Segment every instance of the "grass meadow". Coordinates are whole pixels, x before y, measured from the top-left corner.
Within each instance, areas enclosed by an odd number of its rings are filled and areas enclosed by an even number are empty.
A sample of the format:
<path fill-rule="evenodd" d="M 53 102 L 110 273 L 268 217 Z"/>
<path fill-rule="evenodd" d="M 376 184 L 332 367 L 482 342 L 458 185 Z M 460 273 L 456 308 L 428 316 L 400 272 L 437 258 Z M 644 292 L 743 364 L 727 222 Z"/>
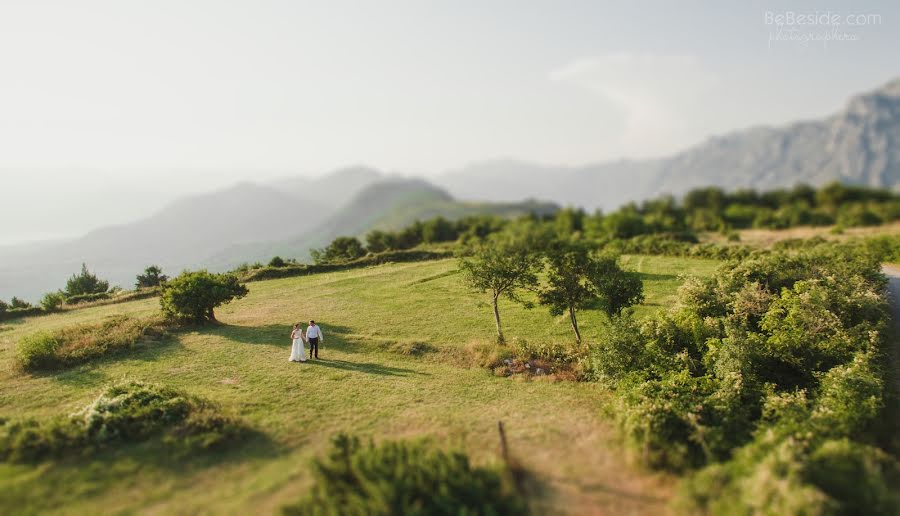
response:
<path fill-rule="evenodd" d="M 499 461 L 497 421 L 505 422 L 511 451 L 537 478 L 529 501 L 542 512 L 584 514 L 663 513 L 676 478 L 627 465 L 606 412 L 611 395 L 596 384 L 495 377 L 489 371 L 466 365 L 464 346 L 474 340 L 492 340 L 495 331 L 487 297 L 467 291 L 452 259 L 249 283 L 250 295 L 216 311 L 221 324 L 180 333 L 130 351 L 53 374 L 26 374 L 13 367 L 14 345 L 23 335 L 122 314 L 149 316 L 159 311 L 157 298 L 95 307 L 0 324 L 0 418 L 37 417 L 71 413 L 89 402 L 109 384 L 124 380 L 140 380 L 168 385 L 211 400 L 258 431 L 254 437 L 224 453 L 197 456 L 189 460 L 168 456 L 165 447 L 153 441 L 107 450 L 88 459 L 75 457 L 32 465 L 0 464 L 0 513 L 270 513 L 297 498 L 311 482 L 309 460 L 327 450 L 330 435 L 343 431 L 377 439 L 427 437 L 442 446 L 464 448 L 478 464 Z M 623 265 L 642 274 L 646 299 L 636 312 L 643 317 L 669 305 L 684 275 L 710 275 L 717 266 L 716 261 L 628 255 Z M 508 338 L 573 342 L 567 318 L 552 318 L 542 306 L 529 310 L 504 300 L 500 311 Z M 319 362 L 288 363 L 290 324 L 315 318 L 326 334 Z M 578 317 L 587 343 L 596 338 L 605 316 L 588 310 Z M 402 351 L 420 343 L 431 351 L 413 356 Z"/>

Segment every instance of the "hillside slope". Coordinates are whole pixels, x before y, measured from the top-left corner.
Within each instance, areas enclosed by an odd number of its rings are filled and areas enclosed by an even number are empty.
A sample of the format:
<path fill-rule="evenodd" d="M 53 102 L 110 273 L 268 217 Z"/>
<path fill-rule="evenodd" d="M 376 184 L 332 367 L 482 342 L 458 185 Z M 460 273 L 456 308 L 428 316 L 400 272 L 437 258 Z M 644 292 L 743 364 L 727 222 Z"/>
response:
<path fill-rule="evenodd" d="M 0 417 L 42 417 L 70 413 L 93 400 L 100 389 L 123 378 L 162 383 L 214 401 L 224 412 L 238 416 L 261 434 L 234 447 L 204 456 L 178 456 L 162 445 L 150 443 L 113 447 L 93 457 L 34 466 L 0 463 L 0 513 L 164 513 L 269 514 L 302 495 L 313 479 L 310 460 L 326 451 L 329 437 L 341 431 L 379 439 L 428 437 L 441 446 L 464 448 L 478 464 L 498 461 L 497 420 L 505 422 L 511 451 L 533 473 L 541 488 L 528 492 L 541 514 L 551 510 L 583 515 L 601 510 L 614 514 L 659 514 L 671 491 L 673 478 L 629 466 L 603 412 L 609 398 L 596 383 L 521 381 L 498 377 L 466 362 L 465 343 L 493 338 L 493 319 L 481 296 L 473 295 L 455 273 L 456 261 L 443 261 L 389 265 L 367 269 L 251 283 L 249 295 L 216 311 L 222 324 L 178 333 L 164 341 L 142 345 L 124 354 L 57 373 L 29 376 L 12 368 L 13 346 L 22 335 L 121 314 L 148 317 L 159 310 L 155 299 L 84 309 L 24 320 L 14 325 L 0 325 Z M 636 257 L 627 265 L 643 273 L 648 298 L 638 312 L 641 317 L 669 303 L 680 282 L 677 273 L 708 275 L 717 262 L 655 257 Z M 568 321 L 503 299 L 501 308 L 509 337 L 552 342 L 572 339 Z M 289 364 L 289 329 L 294 320 L 312 318 L 321 323 L 325 336 L 318 363 Z M 593 309 L 580 315 L 586 338 L 597 338 L 604 315 Z M 414 346 L 432 350 L 420 355 L 407 354 Z"/>

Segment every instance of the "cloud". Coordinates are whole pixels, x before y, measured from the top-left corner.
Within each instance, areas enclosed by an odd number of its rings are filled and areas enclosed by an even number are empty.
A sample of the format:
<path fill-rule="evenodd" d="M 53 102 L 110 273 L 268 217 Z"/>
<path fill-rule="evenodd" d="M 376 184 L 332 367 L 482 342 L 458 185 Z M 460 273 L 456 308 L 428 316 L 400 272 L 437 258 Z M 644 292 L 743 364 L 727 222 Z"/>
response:
<path fill-rule="evenodd" d="M 705 68 L 697 57 L 684 55 L 623 54 L 611 54 L 577 59 L 549 73 L 551 80 L 588 89 L 614 105 L 624 114 L 624 127 L 617 144 L 622 155 L 641 157 L 659 155 L 676 151 L 696 142 L 708 134 L 699 115 L 710 108 L 707 104 L 719 81 L 717 75 Z"/>

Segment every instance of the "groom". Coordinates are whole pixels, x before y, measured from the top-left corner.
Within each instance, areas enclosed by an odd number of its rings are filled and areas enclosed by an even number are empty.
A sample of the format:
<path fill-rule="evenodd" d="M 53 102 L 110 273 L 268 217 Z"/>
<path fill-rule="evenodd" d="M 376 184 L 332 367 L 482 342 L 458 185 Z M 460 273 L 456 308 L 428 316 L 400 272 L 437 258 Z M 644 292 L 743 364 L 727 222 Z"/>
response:
<path fill-rule="evenodd" d="M 319 326 L 317 326 L 314 320 L 309 320 L 309 326 L 306 331 L 306 336 L 310 349 L 310 359 L 314 357 L 318 360 L 318 346 L 320 342 L 324 342 L 324 336 Z"/>

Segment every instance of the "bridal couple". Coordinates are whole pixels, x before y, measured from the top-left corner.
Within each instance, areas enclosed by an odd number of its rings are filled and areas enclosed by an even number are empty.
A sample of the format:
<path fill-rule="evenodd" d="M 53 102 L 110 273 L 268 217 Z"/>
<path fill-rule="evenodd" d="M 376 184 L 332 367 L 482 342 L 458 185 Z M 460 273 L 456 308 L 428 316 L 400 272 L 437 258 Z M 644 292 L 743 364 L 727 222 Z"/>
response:
<path fill-rule="evenodd" d="M 302 330 L 302 324 L 298 322 L 294 325 L 291 333 L 292 345 L 292 352 L 289 360 L 293 362 L 304 362 L 307 360 L 304 342 L 309 344 L 309 359 L 318 359 L 318 351 L 319 343 L 324 341 L 324 336 L 320 327 L 316 325 L 315 320 L 310 320 L 309 325 L 305 332 Z"/>

